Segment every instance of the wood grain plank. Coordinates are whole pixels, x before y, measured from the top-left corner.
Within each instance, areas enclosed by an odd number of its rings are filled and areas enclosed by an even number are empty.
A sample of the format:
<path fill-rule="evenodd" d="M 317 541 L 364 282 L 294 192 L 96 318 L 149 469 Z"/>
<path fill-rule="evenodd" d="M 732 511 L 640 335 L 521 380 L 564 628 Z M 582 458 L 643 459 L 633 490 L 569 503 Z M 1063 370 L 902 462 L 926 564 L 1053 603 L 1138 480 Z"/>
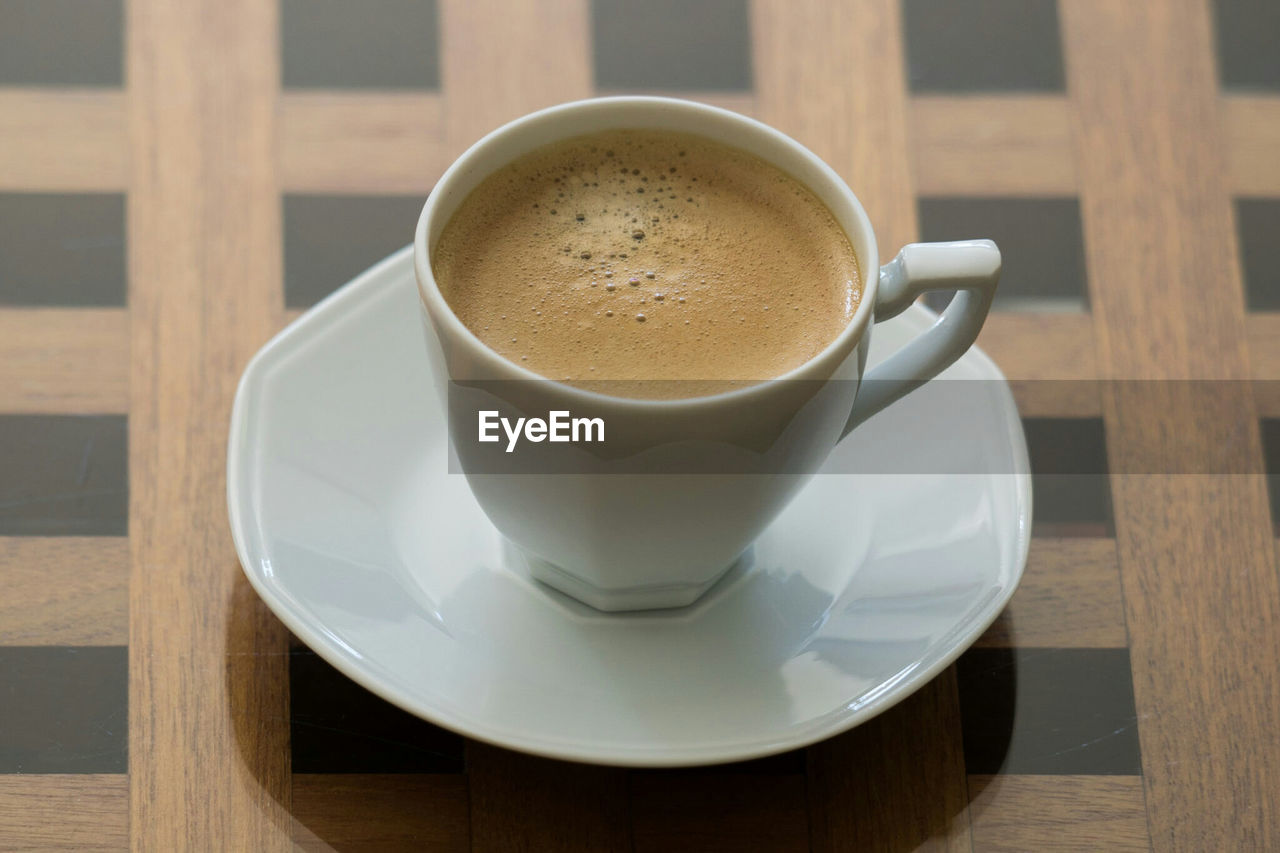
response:
<path fill-rule="evenodd" d="M 128 605 L 129 545 L 124 537 L 0 537 L 0 573 L 4 578 L 4 593 L 0 600 L 0 645 L 125 645 L 128 641 Z"/>
<path fill-rule="evenodd" d="M 1148 851 L 1150 847 L 1147 830 L 1142 781 L 1139 777 L 1113 776 L 1045 776 L 1001 775 L 969 777 L 974 848 L 985 852 L 1014 851 Z"/>
<path fill-rule="evenodd" d="M 798 139 L 826 161 L 847 181 L 867 210 L 885 261 L 918 235 L 907 134 L 907 103 L 900 12 L 898 0 L 859 0 L 842 4 L 761 0 L 752 5 L 753 54 L 756 72 L 757 117 Z M 949 671 L 918 694 L 867 725 L 810 748 L 808 755 L 809 802 L 812 845 L 815 850 L 902 849 L 912 846 L 954 850 L 967 849 L 969 841 L 958 700 L 953 672 Z"/>
<path fill-rule="evenodd" d="M 631 775 L 631 818 L 635 853 L 661 853 L 729 851 L 806 851 L 810 849 L 805 777 L 799 774 L 787 775 L 648 772 L 638 772 Z"/>
<path fill-rule="evenodd" d="M 752 5 L 753 56 L 756 70 L 756 117 L 794 137 L 833 167 L 847 182 L 866 209 L 876 231 L 882 264 L 892 258 L 901 246 L 917 237 L 916 208 L 909 157 L 904 67 L 899 9 L 893 0 L 863 0 L 834 4 L 811 0 L 791 3 L 778 0 L 761 0 Z"/>
<path fill-rule="evenodd" d="M 1225 380 L 1193 395 L 1185 382 L 1107 383 L 1103 404 L 1112 478 L 1117 547 L 1124 590 L 1150 832 L 1156 849 L 1269 849 L 1280 846 L 1280 812 L 1257 808 L 1280 789 L 1280 679 L 1280 588 L 1262 476 L 1133 474 L 1135 457 L 1165 459 L 1163 470 L 1179 470 L 1199 448 L 1209 460 L 1230 452 L 1239 470 L 1257 470 L 1260 448 L 1256 416 L 1247 384 Z M 1220 133 L 1208 0 L 1179 0 L 1156 4 L 1111 3 L 1106 0 L 1064 0 L 1059 4 L 1082 183 L 1081 206 L 1098 354 L 1103 369 L 1122 379 L 1249 379 L 1244 303 Z"/>
<path fill-rule="evenodd" d="M 118 191 L 127 188 L 129 177 L 129 140 L 125 95 L 119 91 L 100 90 L 0 88 L 0 191 Z"/>
<path fill-rule="evenodd" d="M 129 316 L 125 309 L 8 309 L 0 310 L 0 414 L 118 414 L 127 412 L 129 389 Z"/>
<path fill-rule="evenodd" d="M 1274 313 L 1256 313 L 1248 315 L 1246 319 L 1247 336 L 1249 347 L 1252 378 L 1256 380 L 1280 380 L 1280 312 Z"/>
<path fill-rule="evenodd" d="M 69 774 L 47 775 L 0 775 L 0 848 L 7 851 L 114 850 L 129 850 L 129 790 L 127 777 L 122 774 Z"/>
<path fill-rule="evenodd" d="M 586 0 L 551 0 L 536 4 L 511 4 L 495 0 L 440 0 L 442 60 L 441 65 L 445 102 L 446 137 L 448 152 L 454 157 L 489 131 L 528 112 L 560 102 L 588 97 L 592 86 L 589 10 Z"/>
<path fill-rule="evenodd" d="M 293 840 L 297 848 L 308 851 L 353 851 L 396 850 L 465 851 L 469 849 L 468 794 L 464 775 L 364 774 L 294 774 L 292 781 Z"/>
<path fill-rule="evenodd" d="M 1092 319 L 1084 313 L 1059 313 L 1045 314 L 1004 312 L 990 314 L 978 339 L 978 347 L 994 359 L 1010 382 L 1020 413 L 1025 416 L 1050 417 L 1097 417 L 1101 411 Z"/>
<path fill-rule="evenodd" d="M 176 4 L 155 0 L 128 3 L 127 78 L 130 82 L 130 121 L 135 169 L 129 204 L 130 309 L 132 321 L 130 432 L 130 787 L 132 847 L 137 850 L 288 850 L 291 843 L 286 633 L 248 586 L 228 534 L 224 483 L 227 422 L 236 384 L 246 361 L 277 326 L 282 307 L 280 206 L 274 168 L 275 91 L 279 78 L 276 4 L 237 0 Z"/>
<path fill-rule="evenodd" d="M 1280 96 L 1227 95 L 1221 98 L 1221 134 L 1225 147 L 1229 187 L 1235 196 L 1280 197 Z"/>
<path fill-rule="evenodd" d="M 1065 97 L 1037 95 L 1003 95 L 956 97 L 918 96 L 910 99 L 909 128 L 917 191 L 922 195 L 1013 196 L 1074 195 L 1078 187 L 1068 106 Z"/>
<path fill-rule="evenodd" d="M 1128 645 L 1115 540 L 1109 539 L 1067 539 L 1033 538 L 1024 576 L 1008 607 L 977 642 L 976 646 L 1001 647 L 1017 646 L 1065 648 L 1076 647 L 1118 648 Z"/>
<path fill-rule="evenodd" d="M 978 340 L 978 346 L 998 363 L 1007 378 L 1019 380 L 1048 380 L 1091 381 L 1099 377 L 1095 354 L 1093 319 L 1086 313 L 1053 313 L 1049 314 L 996 312 L 989 315 Z"/>
<path fill-rule="evenodd" d="M 438 94 L 309 92 L 292 91 L 281 95 L 278 110 L 278 156 L 280 182 L 285 191 L 348 193 L 427 193 L 451 161 L 444 144 L 443 98 Z"/>
<path fill-rule="evenodd" d="M 810 830 L 813 850 L 906 850 L 955 851 L 971 849 L 960 716 L 955 672 L 953 666 L 903 702 L 853 730 L 810 748 L 807 755 Z"/>
<path fill-rule="evenodd" d="M 524 755 L 470 740 L 467 745 L 466 764 L 470 795 L 470 827 L 472 850 L 480 851 L 530 850 L 535 851 L 622 851 L 631 849 L 626 771 L 614 768 L 562 762 Z"/>

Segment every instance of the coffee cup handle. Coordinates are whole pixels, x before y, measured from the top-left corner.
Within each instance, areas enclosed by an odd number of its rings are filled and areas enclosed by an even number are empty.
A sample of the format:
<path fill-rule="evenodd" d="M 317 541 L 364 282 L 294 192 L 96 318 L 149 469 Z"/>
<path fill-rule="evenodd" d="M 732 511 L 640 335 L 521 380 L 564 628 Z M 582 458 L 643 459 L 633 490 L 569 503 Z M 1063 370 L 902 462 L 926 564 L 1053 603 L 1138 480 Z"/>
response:
<path fill-rule="evenodd" d="M 900 314 L 925 291 L 954 289 L 958 291 L 936 322 L 925 332 L 865 374 L 842 437 L 876 413 L 932 379 L 961 356 L 974 343 L 988 313 L 1001 272 L 1001 253 L 992 240 L 907 244 L 892 261 L 881 267 L 874 316 L 877 323 Z"/>

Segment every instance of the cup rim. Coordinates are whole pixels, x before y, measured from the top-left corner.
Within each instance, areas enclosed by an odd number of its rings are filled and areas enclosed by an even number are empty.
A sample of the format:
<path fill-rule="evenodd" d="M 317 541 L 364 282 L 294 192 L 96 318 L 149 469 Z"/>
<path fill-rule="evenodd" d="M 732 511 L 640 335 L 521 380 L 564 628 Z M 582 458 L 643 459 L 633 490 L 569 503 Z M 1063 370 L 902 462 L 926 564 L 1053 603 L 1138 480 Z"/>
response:
<path fill-rule="evenodd" d="M 839 353 L 851 354 L 872 321 L 880 276 L 878 249 L 873 228 L 863 206 L 847 183 L 822 159 L 793 138 L 760 121 L 726 109 L 679 98 L 625 95 L 583 99 L 549 106 L 503 124 L 480 138 L 452 163 L 436 183 L 425 202 L 414 232 L 413 257 L 419 296 L 435 323 L 445 325 L 449 334 L 484 355 L 487 361 L 509 374 L 496 380 L 534 380 L 552 385 L 559 394 L 585 404 L 673 410 L 744 401 L 792 381 L 828 381 L 844 358 Z M 857 253 L 863 294 L 853 316 L 834 339 L 818 353 L 787 372 L 746 386 L 712 394 L 670 399 L 629 398 L 586 389 L 535 372 L 504 357 L 478 337 L 457 316 L 440 291 L 429 261 L 428 236 L 450 187 L 503 138 L 533 125 L 560 120 L 574 113 L 611 107 L 646 106 L 700 114 L 776 142 L 812 167 L 849 208 L 860 235 L 850 233 L 838 219 L 836 223 L 852 243 L 860 236 L 868 249 L 869 260 Z M 771 158 L 754 154 L 789 175 L 830 208 L 825 194 Z M 582 133 L 566 133 L 560 138 L 569 139 Z"/>

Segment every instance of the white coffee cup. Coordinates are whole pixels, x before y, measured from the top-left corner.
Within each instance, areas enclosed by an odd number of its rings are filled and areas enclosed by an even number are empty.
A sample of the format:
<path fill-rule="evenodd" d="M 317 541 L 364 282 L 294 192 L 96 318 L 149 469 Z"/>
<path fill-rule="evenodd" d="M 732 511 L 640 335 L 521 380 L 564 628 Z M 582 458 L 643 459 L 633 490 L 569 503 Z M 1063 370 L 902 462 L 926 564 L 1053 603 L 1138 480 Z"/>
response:
<path fill-rule="evenodd" d="M 443 175 L 425 204 L 414 237 L 414 260 L 431 362 L 442 382 L 519 382 L 525 406 L 542 411 L 589 411 L 602 417 L 614 435 L 646 436 L 646 446 L 629 448 L 662 460 L 662 473 L 614 473 L 605 460 L 598 469 L 564 473 L 505 473 L 478 469 L 466 451 L 478 439 L 473 428 L 451 420 L 450 434 L 474 495 L 497 529 L 522 550 L 533 577 L 600 610 L 628 610 L 679 606 L 693 602 L 738 560 L 837 444 L 862 421 L 938 374 L 972 346 L 988 312 L 1001 270 L 1000 250 L 989 240 L 909 245 L 879 271 L 876 238 L 859 200 L 833 170 L 796 141 L 755 120 L 721 109 L 674 98 L 618 97 L 568 103 L 536 112 L 495 130 L 467 150 Z M 548 380 L 497 354 L 460 322 L 443 297 L 432 272 L 431 253 L 456 208 L 485 177 L 529 151 L 566 138 L 618 128 L 664 129 L 707 137 L 754 154 L 800 181 L 825 203 L 853 245 L 864 278 L 862 299 L 850 323 L 822 352 L 795 370 L 769 381 L 712 396 L 667 400 L 642 400 L 610 396 Z M 864 372 L 872 324 L 897 315 L 927 290 L 957 289 L 955 298 L 932 327 L 871 371 Z M 680 473 L 680 459 L 697 460 L 723 449 L 762 448 L 794 462 L 794 473 Z"/>

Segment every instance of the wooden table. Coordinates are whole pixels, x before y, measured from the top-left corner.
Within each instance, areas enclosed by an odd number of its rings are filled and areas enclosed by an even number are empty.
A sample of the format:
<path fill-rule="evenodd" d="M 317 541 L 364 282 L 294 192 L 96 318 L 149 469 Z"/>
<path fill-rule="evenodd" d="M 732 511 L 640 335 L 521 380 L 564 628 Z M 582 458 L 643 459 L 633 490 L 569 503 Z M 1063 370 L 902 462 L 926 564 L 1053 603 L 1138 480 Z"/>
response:
<path fill-rule="evenodd" d="M 676 3 L 284 0 L 0 0 L 0 850 L 73 846 L 151 850 L 407 849 L 1280 850 L 1280 572 L 1263 459 L 1279 455 L 1280 296 L 1280 16 L 1266 0 L 715 0 L 691 8 Z M 805 750 L 745 765 L 678 771 L 633 771 L 550 762 L 464 741 L 380 703 L 297 646 L 245 583 L 228 534 L 223 483 L 228 414 L 237 379 L 251 354 L 309 303 L 407 239 L 414 213 L 445 165 L 484 131 L 541 105 L 612 91 L 664 91 L 732 107 L 792 133 L 834 166 L 861 197 L 887 250 L 916 238 L 996 236 L 1007 253 L 1005 292 L 980 341 L 1015 381 L 1037 466 L 1037 524 L 1025 580 L 1008 611 L 959 664 L 873 723 Z"/>

